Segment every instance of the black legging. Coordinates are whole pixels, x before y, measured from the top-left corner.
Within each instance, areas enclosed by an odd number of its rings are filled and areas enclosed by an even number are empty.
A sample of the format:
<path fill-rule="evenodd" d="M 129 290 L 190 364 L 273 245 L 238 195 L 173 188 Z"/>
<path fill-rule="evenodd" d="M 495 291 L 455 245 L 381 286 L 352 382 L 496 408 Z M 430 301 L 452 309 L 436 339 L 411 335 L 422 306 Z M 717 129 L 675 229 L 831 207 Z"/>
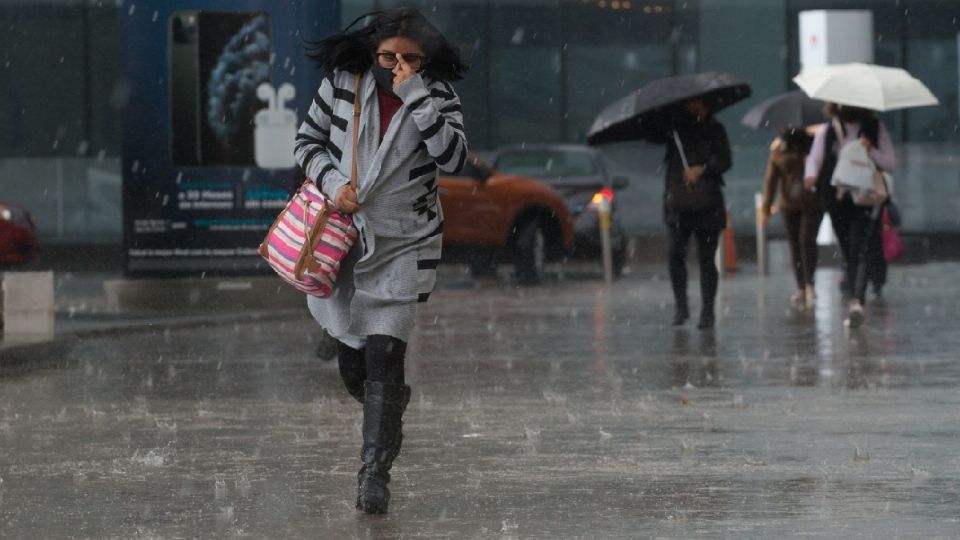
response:
<path fill-rule="evenodd" d="M 677 304 L 686 306 L 687 296 L 687 277 L 686 258 L 689 240 L 692 234 L 696 239 L 700 272 L 702 309 L 711 309 L 714 303 L 718 285 L 719 275 L 714 259 L 718 245 L 720 230 L 716 229 L 694 229 L 680 224 L 669 228 L 670 243 L 669 264 L 670 274 L 674 293 Z"/>
<path fill-rule="evenodd" d="M 349 392 L 356 397 L 358 393 L 362 395 L 364 381 L 368 380 L 376 382 L 401 385 L 405 384 L 404 371 L 404 363 L 407 344 L 399 339 L 384 335 L 372 335 L 367 338 L 366 348 L 360 350 L 354 349 L 338 341 L 338 363 L 341 376 Z"/>
<path fill-rule="evenodd" d="M 823 214 L 820 210 L 786 210 L 782 211 L 791 253 L 791 257 L 798 289 L 803 289 L 808 285 L 813 285 L 817 263 L 818 249 L 816 240 Z"/>

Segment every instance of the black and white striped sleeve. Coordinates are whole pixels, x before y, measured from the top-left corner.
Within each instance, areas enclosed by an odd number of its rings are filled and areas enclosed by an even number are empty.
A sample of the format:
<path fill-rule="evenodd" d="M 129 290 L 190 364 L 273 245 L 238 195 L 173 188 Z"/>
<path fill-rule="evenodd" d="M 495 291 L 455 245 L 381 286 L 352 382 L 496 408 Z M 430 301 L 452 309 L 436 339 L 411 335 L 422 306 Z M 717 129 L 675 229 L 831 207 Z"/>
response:
<path fill-rule="evenodd" d="M 308 177 L 314 180 L 324 193 L 330 198 L 334 198 L 338 189 L 350 182 L 348 178 L 340 172 L 334 162 L 339 163 L 338 149 L 332 145 L 330 138 L 332 125 L 336 118 L 332 108 L 335 90 L 332 75 L 324 78 L 296 138 L 295 153 L 297 161 Z"/>
<path fill-rule="evenodd" d="M 419 74 L 398 85 L 395 91 L 407 106 L 422 136 L 428 152 L 434 159 L 440 169 L 449 173 L 459 172 L 466 162 L 468 150 L 463 123 L 463 116 L 459 98 L 451 85 L 445 82 L 435 82 L 427 86 Z"/>

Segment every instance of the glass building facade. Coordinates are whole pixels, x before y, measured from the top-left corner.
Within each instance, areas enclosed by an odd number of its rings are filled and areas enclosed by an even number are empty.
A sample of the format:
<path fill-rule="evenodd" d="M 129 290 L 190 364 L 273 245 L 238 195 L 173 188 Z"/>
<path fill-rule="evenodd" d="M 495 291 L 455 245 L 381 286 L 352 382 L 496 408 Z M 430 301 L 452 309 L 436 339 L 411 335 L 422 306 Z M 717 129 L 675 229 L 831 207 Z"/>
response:
<path fill-rule="evenodd" d="M 941 102 L 939 106 L 882 115 L 895 140 L 901 165 L 897 173 L 897 193 L 907 233 L 960 233 L 960 116 L 958 68 L 960 43 L 960 5 L 954 0 L 412 0 L 342 0 L 341 17 L 343 26 L 365 12 L 403 5 L 417 6 L 459 45 L 472 66 L 467 78 L 456 86 L 463 102 L 470 145 L 482 155 L 500 146 L 536 142 L 582 142 L 595 115 L 610 102 L 659 77 L 710 70 L 729 71 L 751 82 L 752 98 L 718 115 L 729 131 L 736 166 L 727 176 L 727 198 L 737 231 L 753 234 L 753 194 L 759 190 L 771 133 L 744 128 L 738 121 L 749 107 L 764 98 L 796 87 L 790 81 L 799 69 L 798 13 L 816 9 L 867 9 L 874 14 L 875 63 L 903 67 L 925 82 Z M 0 126 L 0 200 L 16 201 L 33 211 L 43 238 L 49 241 L 112 242 L 120 240 L 120 110 L 126 87 L 120 72 L 119 28 L 123 17 L 136 5 L 128 1 L 0 1 Z M 632 179 L 619 202 L 629 231 L 636 234 L 661 234 L 662 148 L 644 143 L 620 143 L 604 149 L 612 171 Z"/>

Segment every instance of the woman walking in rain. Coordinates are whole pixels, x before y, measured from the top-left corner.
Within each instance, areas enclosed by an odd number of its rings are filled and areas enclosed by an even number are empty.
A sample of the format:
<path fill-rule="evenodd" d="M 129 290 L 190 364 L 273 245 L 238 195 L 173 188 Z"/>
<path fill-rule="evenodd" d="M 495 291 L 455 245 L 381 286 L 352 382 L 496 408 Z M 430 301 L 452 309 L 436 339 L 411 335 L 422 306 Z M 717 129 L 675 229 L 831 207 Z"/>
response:
<path fill-rule="evenodd" d="M 811 145 L 811 137 L 805 130 L 797 128 L 785 128 L 772 144 L 763 183 L 763 197 L 762 216 L 765 222 L 769 219 L 776 199 L 776 207 L 783 217 L 788 239 L 797 289 L 790 299 L 793 304 L 801 307 L 812 304 L 815 300 L 814 277 L 817 264 L 817 234 L 824 214 L 816 194 L 804 188 L 804 169 L 806 155 Z"/>
<path fill-rule="evenodd" d="M 698 328 L 703 329 L 713 328 L 715 321 L 715 301 L 719 278 L 715 257 L 720 232 L 726 227 L 726 211 L 722 189 L 724 182 L 722 174 L 732 166 L 731 153 L 725 129 L 713 117 L 704 100 L 694 98 L 684 102 L 674 119 L 665 158 L 666 168 L 664 202 L 664 217 L 669 233 L 669 264 L 671 280 L 676 303 L 673 325 L 683 325 L 689 317 L 686 258 L 690 237 L 695 236 L 700 270 L 701 310 Z"/>
<path fill-rule="evenodd" d="M 367 24 L 359 29 L 335 34 L 313 44 L 311 56 L 327 73 L 297 137 L 297 162 L 342 212 L 352 214 L 360 236 L 343 263 L 333 295 L 329 299 L 308 298 L 309 309 L 321 326 L 337 340 L 340 372 L 347 391 L 364 406 L 360 465 L 356 508 L 368 514 L 388 512 L 390 471 L 402 443 L 402 417 L 410 398 L 410 387 L 404 383 L 405 350 L 413 327 L 417 303 L 426 301 L 433 288 L 441 252 L 442 211 L 437 196 L 437 169 L 453 173 L 462 168 L 468 154 L 459 99 L 450 83 L 461 79 L 466 70 L 457 50 L 416 9 L 402 8 L 368 15 Z M 354 165 L 358 179 L 356 191 L 349 184 Z M 355 98 L 359 99 L 360 117 L 354 118 Z M 355 134 L 359 141 L 353 154 Z"/>
<path fill-rule="evenodd" d="M 840 290 L 845 295 L 849 294 L 850 286 L 847 281 L 847 259 L 851 201 L 838 197 L 836 187 L 832 185 L 831 181 L 839 152 L 839 147 L 843 144 L 837 142 L 836 130 L 825 131 L 825 138 L 823 142 L 823 150 L 819 175 L 813 173 L 815 177 L 811 181 L 811 171 L 808 167 L 809 161 L 805 162 L 805 187 L 815 191 L 825 213 L 829 217 L 829 221 L 839 248 L 841 273 Z M 838 118 L 839 108 L 837 104 L 828 102 L 823 105 L 823 114 L 829 120 L 820 126 L 815 134 L 828 127 Z"/>
<path fill-rule="evenodd" d="M 874 112 L 863 108 L 839 105 L 837 109 L 837 117 L 825 125 L 816 133 L 811 150 L 805 165 L 805 184 L 808 189 L 815 189 L 820 195 L 825 207 L 830 212 L 846 264 L 846 280 L 850 298 L 848 308 L 847 324 L 852 327 L 858 327 L 863 321 L 867 279 L 871 272 L 872 261 L 877 257 L 875 250 L 880 249 L 879 230 L 872 217 L 872 207 L 856 206 L 849 191 L 831 185 L 840 149 L 844 144 L 859 143 L 867 149 L 869 157 L 881 171 L 892 172 L 896 167 L 896 159 L 889 134 Z"/>

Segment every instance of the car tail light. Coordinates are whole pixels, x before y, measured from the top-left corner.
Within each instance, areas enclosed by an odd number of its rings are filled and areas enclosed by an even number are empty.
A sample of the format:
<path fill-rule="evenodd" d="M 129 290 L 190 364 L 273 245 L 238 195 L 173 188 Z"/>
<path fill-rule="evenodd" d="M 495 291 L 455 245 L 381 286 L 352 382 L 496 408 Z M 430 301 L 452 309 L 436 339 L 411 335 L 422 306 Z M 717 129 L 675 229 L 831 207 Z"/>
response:
<path fill-rule="evenodd" d="M 33 225 L 28 215 L 23 211 L 15 207 L 11 207 L 0 205 L 0 220 L 9 222 L 20 227 L 32 229 Z"/>
<path fill-rule="evenodd" d="M 592 209 L 598 209 L 603 199 L 605 199 L 612 203 L 615 195 L 612 189 L 608 188 L 603 188 L 594 194 L 590 203 L 589 207 Z"/>

